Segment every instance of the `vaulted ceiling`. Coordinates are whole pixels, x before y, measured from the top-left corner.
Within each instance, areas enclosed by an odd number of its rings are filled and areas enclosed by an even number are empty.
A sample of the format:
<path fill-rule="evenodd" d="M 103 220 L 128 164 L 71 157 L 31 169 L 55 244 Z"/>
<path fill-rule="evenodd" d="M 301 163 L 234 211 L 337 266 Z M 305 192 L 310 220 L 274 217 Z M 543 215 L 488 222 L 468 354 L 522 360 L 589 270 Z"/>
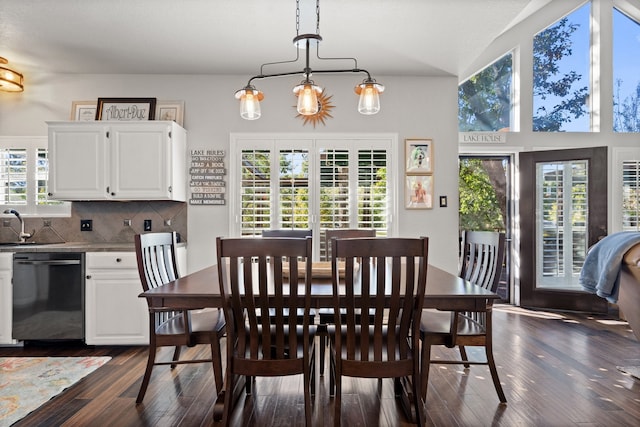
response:
<path fill-rule="evenodd" d="M 0 0 L 0 54 L 27 76 L 32 73 L 167 74 L 257 74 L 261 63 L 296 58 L 292 40 L 295 35 L 295 0 Z M 357 57 L 358 65 L 376 75 L 408 75 L 427 76 L 460 75 L 496 37 L 549 2 L 544 0 L 322 0 L 320 6 L 321 57 Z M 345 67 L 351 68 L 352 62 L 346 61 Z"/>

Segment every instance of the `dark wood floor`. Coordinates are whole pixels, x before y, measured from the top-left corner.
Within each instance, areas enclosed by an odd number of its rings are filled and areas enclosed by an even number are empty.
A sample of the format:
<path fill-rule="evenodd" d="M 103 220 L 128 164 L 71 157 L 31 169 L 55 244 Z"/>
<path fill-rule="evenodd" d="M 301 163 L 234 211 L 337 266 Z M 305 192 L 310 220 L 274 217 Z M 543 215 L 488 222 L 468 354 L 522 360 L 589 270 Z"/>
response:
<path fill-rule="evenodd" d="M 640 426 L 640 382 L 618 370 L 617 366 L 640 366 L 640 345 L 625 322 L 615 321 L 616 317 L 529 311 L 503 305 L 496 308 L 494 316 L 495 355 L 501 380 L 508 400 L 506 405 L 500 405 L 487 369 L 483 366 L 474 366 L 468 370 L 455 366 L 432 367 L 428 396 L 425 408 L 428 426 Z M 135 400 L 146 360 L 146 349 L 139 347 L 92 347 L 86 348 L 29 347 L 25 348 L 0 348 L 1 356 L 60 355 L 111 355 L 113 360 L 19 422 L 14 426 L 211 426 L 214 383 L 211 369 L 205 365 L 183 365 L 171 372 L 168 367 L 156 367 L 143 405 L 135 406 Z M 304 415 L 300 376 L 284 379 L 258 379 L 253 396 L 241 399 L 234 417 L 234 426 L 303 426 Z M 344 384 L 342 426 L 409 426 L 394 398 L 391 381 L 352 380 Z M 328 394 L 328 376 L 319 382 L 314 408 L 314 426 L 333 426 L 333 406 Z M 206 346 L 188 350 L 190 354 L 206 352 Z"/>

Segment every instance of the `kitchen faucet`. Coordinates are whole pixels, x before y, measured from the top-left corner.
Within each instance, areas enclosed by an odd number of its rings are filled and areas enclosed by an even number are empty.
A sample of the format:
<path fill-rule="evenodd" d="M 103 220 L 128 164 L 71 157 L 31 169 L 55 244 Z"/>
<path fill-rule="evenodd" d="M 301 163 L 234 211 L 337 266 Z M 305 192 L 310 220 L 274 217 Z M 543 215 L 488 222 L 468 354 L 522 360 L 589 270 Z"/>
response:
<path fill-rule="evenodd" d="M 20 222 L 21 226 L 20 237 L 20 243 L 24 243 L 28 238 L 32 237 L 32 234 L 28 233 L 25 232 L 25 228 L 24 222 L 19 212 L 13 209 L 6 209 L 3 214 L 13 214 L 17 217 Z"/>

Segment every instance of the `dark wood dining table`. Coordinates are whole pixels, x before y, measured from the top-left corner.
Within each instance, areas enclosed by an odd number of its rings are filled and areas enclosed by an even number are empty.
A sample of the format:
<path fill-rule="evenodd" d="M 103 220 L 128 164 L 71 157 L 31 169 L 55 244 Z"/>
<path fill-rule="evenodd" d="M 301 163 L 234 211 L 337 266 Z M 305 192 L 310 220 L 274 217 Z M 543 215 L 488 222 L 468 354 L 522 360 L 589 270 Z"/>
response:
<path fill-rule="evenodd" d="M 156 288 L 143 292 L 139 296 L 147 299 L 150 306 L 183 309 L 222 308 L 222 299 L 219 286 L 217 266 L 214 265 L 184 276 L 176 280 Z M 435 266 L 429 265 L 428 268 L 424 307 L 450 311 L 455 310 L 484 310 L 492 305 L 494 300 L 500 298 L 497 294 L 462 279 Z M 333 298 L 331 280 L 325 277 L 320 279 L 312 279 L 311 307 L 320 308 L 333 308 Z M 214 408 L 214 419 L 220 419 L 223 409 L 224 397 L 222 393 L 218 398 Z M 410 396 L 405 395 L 401 398 L 401 402 L 409 417 L 413 418 L 410 402 L 412 401 Z M 407 394 L 411 389 L 405 385 L 404 390 Z"/>

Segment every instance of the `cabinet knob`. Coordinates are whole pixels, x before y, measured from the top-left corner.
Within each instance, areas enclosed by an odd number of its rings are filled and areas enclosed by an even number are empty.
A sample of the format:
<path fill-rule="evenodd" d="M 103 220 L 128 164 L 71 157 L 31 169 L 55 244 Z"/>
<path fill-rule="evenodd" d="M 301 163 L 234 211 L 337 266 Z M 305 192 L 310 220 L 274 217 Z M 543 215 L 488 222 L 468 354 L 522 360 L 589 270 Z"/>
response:
<path fill-rule="evenodd" d="M 91 279 L 92 276 L 91 275 L 87 275 L 86 278 L 87 279 Z"/>
<path fill-rule="evenodd" d="M 50 197 L 54 195 L 52 193 L 48 193 L 49 198 Z"/>
<path fill-rule="evenodd" d="M 116 258 L 116 262 L 120 263 L 122 260 L 121 258 Z"/>

